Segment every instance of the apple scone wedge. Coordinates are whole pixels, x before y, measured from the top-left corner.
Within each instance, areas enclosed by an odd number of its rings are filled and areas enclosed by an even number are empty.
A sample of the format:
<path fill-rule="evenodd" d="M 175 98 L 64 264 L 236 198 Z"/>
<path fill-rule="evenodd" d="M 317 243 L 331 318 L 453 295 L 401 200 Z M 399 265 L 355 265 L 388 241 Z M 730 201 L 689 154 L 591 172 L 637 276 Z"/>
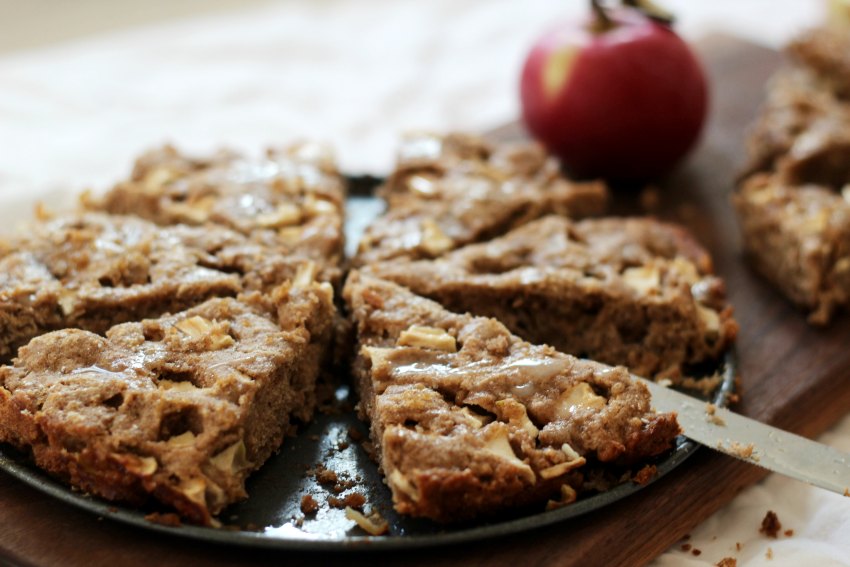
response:
<path fill-rule="evenodd" d="M 571 501 L 582 484 L 581 470 L 589 462 L 618 465 L 635 463 L 668 450 L 680 429 L 673 414 L 655 414 L 647 388 L 632 379 L 626 370 L 564 355 L 547 346 L 535 346 L 519 339 L 494 319 L 452 313 L 396 284 L 352 272 L 343 292 L 356 328 L 358 353 L 353 368 L 361 417 L 371 422 L 371 439 L 398 513 L 445 522 L 464 520 L 552 499 Z"/>
<path fill-rule="evenodd" d="M 230 504 L 246 497 L 245 479 L 278 449 L 285 435 L 293 432 L 297 423 L 310 420 L 316 405 L 315 385 L 331 339 L 333 301 L 331 284 L 314 282 L 315 268 L 308 267 L 269 294 L 255 292 L 236 298 L 215 298 L 178 314 L 114 326 L 103 336 L 75 328 L 46 333 L 22 348 L 13 365 L 0 367 L 0 440 L 31 454 L 36 465 L 79 489 L 111 500 L 173 512 L 189 522 L 216 526 L 215 516 Z"/>

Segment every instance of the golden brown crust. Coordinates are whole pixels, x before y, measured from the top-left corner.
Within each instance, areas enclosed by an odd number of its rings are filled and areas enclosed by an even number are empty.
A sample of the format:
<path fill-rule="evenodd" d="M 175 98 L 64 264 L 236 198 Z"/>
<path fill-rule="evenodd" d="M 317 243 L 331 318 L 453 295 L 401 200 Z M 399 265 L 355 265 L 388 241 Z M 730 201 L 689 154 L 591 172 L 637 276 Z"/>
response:
<path fill-rule="evenodd" d="M 567 356 L 545 346 L 534 346 L 519 339 L 496 320 L 455 314 L 395 284 L 356 273 L 350 274 L 343 294 L 357 328 L 358 356 L 354 366 L 361 413 L 371 421 L 371 434 L 398 511 L 447 523 L 550 498 L 563 485 L 578 482 L 575 473 L 589 459 L 610 463 L 631 463 L 667 450 L 679 430 L 673 415 L 652 412 L 647 388 L 631 379 L 625 370 Z"/>

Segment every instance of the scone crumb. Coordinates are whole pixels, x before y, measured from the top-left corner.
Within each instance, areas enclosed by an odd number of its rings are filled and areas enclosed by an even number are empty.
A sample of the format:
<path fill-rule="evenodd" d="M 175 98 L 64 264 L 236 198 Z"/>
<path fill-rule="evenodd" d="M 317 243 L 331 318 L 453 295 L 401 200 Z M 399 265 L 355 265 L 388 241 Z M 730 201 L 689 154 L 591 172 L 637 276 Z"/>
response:
<path fill-rule="evenodd" d="M 792 537 L 794 534 L 794 530 L 792 529 L 788 529 L 784 531 L 784 535 L 787 537 Z"/>
<path fill-rule="evenodd" d="M 329 496 L 327 500 L 329 505 L 335 508 L 341 509 L 346 508 L 362 509 L 366 503 L 366 498 L 361 494 L 357 492 L 353 492 L 342 498 L 340 498 L 333 496 Z"/>
<path fill-rule="evenodd" d="M 773 559 L 773 551 L 771 547 L 768 547 L 765 553 L 765 555 L 766 559 L 771 560 Z"/>
<path fill-rule="evenodd" d="M 318 503 L 311 494 L 306 494 L 301 498 L 300 509 L 305 515 L 309 515 L 314 514 L 318 511 L 319 507 Z"/>
<path fill-rule="evenodd" d="M 732 557 L 724 557 L 714 565 L 717 567 L 737 567 L 737 560 Z"/>
<path fill-rule="evenodd" d="M 760 532 L 765 535 L 772 538 L 777 538 L 778 534 L 782 527 L 781 523 L 778 518 L 777 514 L 769 509 L 762 521 Z"/>
<path fill-rule="evenodd" d="M 751 459 L 755 461 L 759 460 L 754 456 L 754 451 L 755 449 L 754 444 L 751 443 L 746 445 L 742 445 L 736 442 L 732 442 L 730 445 L 730 450 L 736 454 L 739 457 L 743 459 Z"/>
<path fill-rule="evenodd" d="M 179 515 L 175 513 L 165 513 L 155 512 L 146 515 L 144 519 L 152 523 L 172 527 L 178 527 L 182 525 Z"/>
<path fill-rule="evenodd" d="M 634 482 L 641 485 L 645 485 L 649 483 L 657 474 L 657 467 L 654 465 L 648 464 L 638 471 L 638 472 L 633 478 Z"/>
<path fill-rule="evenodd" d="M 706 406 L 706 420 L 709 422 L 719 426 L 725 426 L 726 424 L 723 419 L 716 415 L 717 408 L 715 404 L 707 403 Z"/>
<path fill-rule="evenodd" d="M 327 469 L 321 465 L 317 465 L 314 474 L 316 481 L 323 485 L 335 485 L 338 481 L 338 475 L 333 470 Z"/>

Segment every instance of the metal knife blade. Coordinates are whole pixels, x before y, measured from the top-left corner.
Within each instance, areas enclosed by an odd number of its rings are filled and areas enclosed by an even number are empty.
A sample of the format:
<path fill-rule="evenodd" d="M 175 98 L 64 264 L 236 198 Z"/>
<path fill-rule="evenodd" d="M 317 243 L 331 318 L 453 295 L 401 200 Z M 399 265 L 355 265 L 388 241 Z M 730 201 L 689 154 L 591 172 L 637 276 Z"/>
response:
<path fill-rule="evenodd" d="M 651 392 L 653 406 L 659 412 L 676 412 L 685 436 L 705 446 L 778 473 L 850 497 L 850 455 L 825 445 L 762 423 L 722 408 L 712 409 L 703 401 L 642 378 L 637 378 L 645 383 Z"/>

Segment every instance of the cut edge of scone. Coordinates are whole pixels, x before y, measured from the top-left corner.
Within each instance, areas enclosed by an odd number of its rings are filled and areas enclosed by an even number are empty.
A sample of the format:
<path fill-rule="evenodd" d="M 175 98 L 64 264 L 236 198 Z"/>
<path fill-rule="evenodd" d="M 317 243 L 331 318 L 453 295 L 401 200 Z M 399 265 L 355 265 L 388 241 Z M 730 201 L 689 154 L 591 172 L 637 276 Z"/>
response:
<path fill-rule="evenodd" d="M 510 334 L 504 326 L 492 319 L 450 313 L 436 303 L 417 296 L 401 286 L 354 272 L 349 277 L 344 292 L 357 332 L 358 353 L 353 369 L 361 416 L 371 422 L 371 435 L 379 464 L 392 491 L 395 508 L 402 514 L 446 522 L 457 522 L 553 499 L 568 503 L 582 484 L 582 468 L 588 460 L 618 465 L 634 463 L 667 451 L 680 431 L 674 414 L 655 414 L 648 391 L 621 367 L 611 367 L 562 354 L 549 347 L 531 345 Z"/>
<path fill-rule="evenodd" d="M 315 268 L 307 268 L 269 295 L 253 293 L 237 298 L 216 298 L 178 314 L 112 327 L 105 337 L 74 328 L 45 334 L 23 347 L 13 366 L 0 367 L 0 440 L 32 454 L 37 465 L 75 487 L 110 500 L 140 506 L 157 503 L 192 523 L 217 526 L 216 515 L 229 505 L 246 497 L 244 480 L 270 456 L 299 422 L 309 421 L 316 406 L 315 382 L 327 358 L 332 329 L 333 291 L 329 284 L 314 282 Z"/>

